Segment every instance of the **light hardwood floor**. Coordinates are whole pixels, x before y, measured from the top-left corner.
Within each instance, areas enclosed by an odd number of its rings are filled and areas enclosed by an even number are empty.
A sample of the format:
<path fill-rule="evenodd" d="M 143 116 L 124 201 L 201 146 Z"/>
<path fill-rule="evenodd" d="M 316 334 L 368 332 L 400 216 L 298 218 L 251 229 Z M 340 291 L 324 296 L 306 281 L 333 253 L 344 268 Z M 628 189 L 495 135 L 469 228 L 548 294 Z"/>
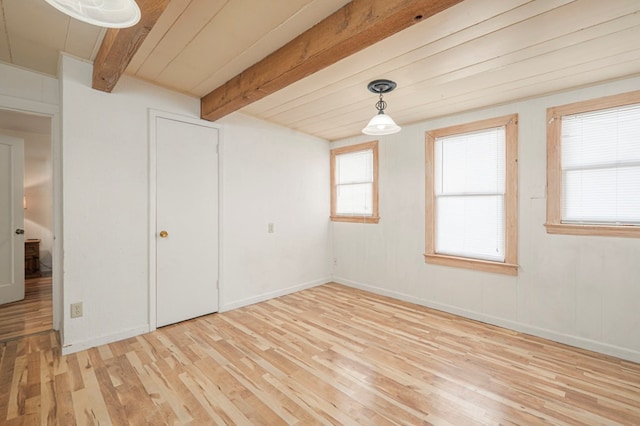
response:
<path fill-rule="evenodd" d="M 270 425 L 285 424 L 328 424 L 407 425 L 430 424 L 472 425 L 479 424 L 537 424 L 640 425 L 640 365 L 536 338 L 332 283 L 225 313 L 211 315 L 163 328 L 148 334 L 63 357 L 54 333 L 6 342 L 0 348 L 0 424 L 111 424 L 115 425 L 210 424 Z"/>
<path fill-rule="evenodd" d="M 52 330 L 52 277 L 43 277 L 41 278 L 25 279 L 25 299 L 8 304 L 0 305 L 0 342 L 2 342 L 32 334 L 44 332 Z"/>

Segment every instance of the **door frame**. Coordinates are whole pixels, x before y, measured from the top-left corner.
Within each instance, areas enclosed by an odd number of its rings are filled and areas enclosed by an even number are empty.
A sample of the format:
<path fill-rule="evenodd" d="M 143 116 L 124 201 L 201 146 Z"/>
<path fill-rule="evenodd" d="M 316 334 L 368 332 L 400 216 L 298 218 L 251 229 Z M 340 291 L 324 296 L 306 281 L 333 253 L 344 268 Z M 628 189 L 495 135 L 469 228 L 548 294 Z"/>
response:
<path fill-rule="evenodd" d="M 62 151 L 60 114 L 58 105 L 0 95 L 0 109 L 32 115 L 47 117 L 51 119 L 51 146 L 52 176 L 53 222 L 52 273 L 52 303 L 53 329 L 58 331 L 62 342 L 64 342 L 63 289 L 63 268 L 62 197 L 63 191 L 62 174 Z"/>
<path fill-rule="evenodd" d="M 222 253 L 222 186 L 222 167 L 223 137 L 222 126 L 206 120 L 149 108 L 149 162 L 148 167 L 149 173 L 148 180 L 149 190 L 148 209 L 149 213 L 148 244 L 148 262 L 149 284 L 148 312 L 149 332 L 157 329 L 157 275 L 156 270 L 157 240 L 156 236 L 157 222 L 156 198 L 157 194 L 157 137 L 156 120 L 159 118 L 212 128 L 218 130 L 218 252 L 218 306 L 222 306 Z"/>

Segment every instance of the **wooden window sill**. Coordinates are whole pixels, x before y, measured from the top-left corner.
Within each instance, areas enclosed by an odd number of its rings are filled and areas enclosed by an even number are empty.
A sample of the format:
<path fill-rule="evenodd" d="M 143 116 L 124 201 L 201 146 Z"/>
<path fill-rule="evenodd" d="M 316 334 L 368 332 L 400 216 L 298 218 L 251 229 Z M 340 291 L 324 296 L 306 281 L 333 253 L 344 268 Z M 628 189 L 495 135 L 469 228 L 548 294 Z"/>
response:
<path fill-rule="evenodd" d="M 570 224 L 558 224 L 546 223 L 545 226 L 547 233 L 552 234 L 580 235 L 599 236 L 624 237 L 640 238 L 640 226 L 630 225 L 611 226 L 607 225 L 592 225 Z"/>
<path fill-rule="evenodd" d="M 517 264 L 513 264 L 475 259 L 437 254 L 424 254 L 426 263 L 433 264 L 477 270 L 486 272 L 497 273 L 508 275 L 517 276 L 519 267 Z"/>
<path fill-rule="evenodd" d="M 380 218 L 371 216 L 331 216 L 331 221 L 338 222 L 362 223 L 368 223 L 377 224 Z"/>

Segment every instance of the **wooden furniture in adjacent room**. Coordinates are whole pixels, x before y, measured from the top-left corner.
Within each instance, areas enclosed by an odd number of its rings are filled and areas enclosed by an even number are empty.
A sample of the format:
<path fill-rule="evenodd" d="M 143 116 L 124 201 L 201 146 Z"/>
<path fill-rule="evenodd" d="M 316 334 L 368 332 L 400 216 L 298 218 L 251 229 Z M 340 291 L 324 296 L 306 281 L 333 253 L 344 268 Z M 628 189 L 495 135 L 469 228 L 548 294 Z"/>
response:
<path fill-rule="evenodd" d="M 29 239 L 25 241 L 24 259 L 25 257 L 25 278 L 34 278 L 41 277 L 39 254 L 40 250 L 39 249 L 40 239 Z"/>

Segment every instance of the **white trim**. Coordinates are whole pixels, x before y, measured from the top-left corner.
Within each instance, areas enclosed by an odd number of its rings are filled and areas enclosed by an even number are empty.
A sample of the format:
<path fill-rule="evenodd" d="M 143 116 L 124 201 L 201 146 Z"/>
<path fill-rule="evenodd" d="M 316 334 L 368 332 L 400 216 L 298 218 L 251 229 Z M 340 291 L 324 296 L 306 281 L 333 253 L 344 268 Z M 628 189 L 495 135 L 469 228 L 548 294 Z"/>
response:
<path fill-rule="evenodd" d="M 59 109 L 58 105 L 14 97 L 4 95 L 0 95 L 0 108 L 10 110 L 17 112 L 21 112 L 33 115 L 48 116 L 58 115 Z"/>
<path fill-rule="evenodd" d="M 220 306 L 220 312 L 224 312 L 250 305 L 268 300 L 289 294 L 321 285 L 331 282 L 331 277 L 325 277 L 319 279 L 295 285 L 282 289 L 244 299 Z"/>
<path fill-rule="evenodd" d="M 150 332 L 148 325 L 142 325 L 140 326 L 128 329 L 115 333 L 102 336 L 78 342 L 62 347 L 62 355 L 67 355 L 87 349 L 110 343 L 119 341 Z"/>
<path fill-rule="evenodd" d="M 216 311 L 220 310 L 221 302 L 222 286 L 220 282 L 222 261 L 221 256 L 221 233 L 222 225 L 220 219 L 222 210 L 221 181 L 222 148 L 221 150 L 222 129 L 220 125 L 201 119 L 149 108 L 148 118 L 149 136 L 148 146 L 149 150 L 148 163 L 149 174 L 148 179 L 148 190 L 149 194 L 148 205 L 149 220 L 148 237 L 148 264 L 149 280 L 148 287 L 149 291 L 148 295 L 149 331 L 154 331 L 157 327 L 157 317 L 156 304 L 157 296 L 156 255 L 157 255 L 155 234 L 156 230 L 156 202 L 157 188 L 156 184 L 157 174 L 157 143 L 156 120 L 160 118 L 217 129 L 218 133 L 218 214 L 219 219 L 218 228 L 218 306 Z"/>
<path fill-rule="evenodd" d="M 218 311 L 220 311 L 222 306 L 224 306 L 224 291 L 222 291 L 224 287 L 224 252 L 223 248 L 224 234 L 223 202 L 224 198 L 223 190 L 224 186 L 223 181 L 224 172 L 223 171 L 224 163 L 222 160 L 224 157 L 224 153 L 223 134 L 224 136 L 223 126 L 218 126 L 218 192 L 218 283 Z"/>
<path fill-rule="evenodd" d="M 53 217 L 52 278 L 52 302 L 53 330 L 59 330 L 62 342 L 64 342 L 63 292 L 63 252 L 62 211 L 63 207 L 62 162 L 61 119 L 58 105 L 3 95 L 0 95 L 0 109 L 33 115 L 49 117 L 51 121 L 51 135 L 52 187 L 53 206 L 52 213 Z"/>
<path fill-rule="evenodd" d="M 516 331 L 540 337 L 564 344 L 616 357 L 638 363 L 640 359 L 640 352 L 625 348 L 577 336 L 566 334 L 505 319 L 445 304 L 430 301 L 406 294 L 381 288 L 334 276 L 333 281 L 340 284 L 377 294 L 438 310 Z"/>
<path fill-rule="evenodd" d="M 149 196 L 148 203 L 148 212 L 149 216 L 148 225 L 148 272 L 149 278 L 148 289 L 148 322 L 150 331 L 156 330 L 157 326 L 156 301 L 156 245 L 155 232 L 157 224 L 156 219 L 156 184 L 157 180 L 156 157 L 156 143 L 157 139 L 156 130 L 156 122 L 159 112 L 149 109 L 149 116 L 148 120 L 149 132 L 149 143 L 148 168 L 149 172 L 148 181 L 148 192 Z"/>

